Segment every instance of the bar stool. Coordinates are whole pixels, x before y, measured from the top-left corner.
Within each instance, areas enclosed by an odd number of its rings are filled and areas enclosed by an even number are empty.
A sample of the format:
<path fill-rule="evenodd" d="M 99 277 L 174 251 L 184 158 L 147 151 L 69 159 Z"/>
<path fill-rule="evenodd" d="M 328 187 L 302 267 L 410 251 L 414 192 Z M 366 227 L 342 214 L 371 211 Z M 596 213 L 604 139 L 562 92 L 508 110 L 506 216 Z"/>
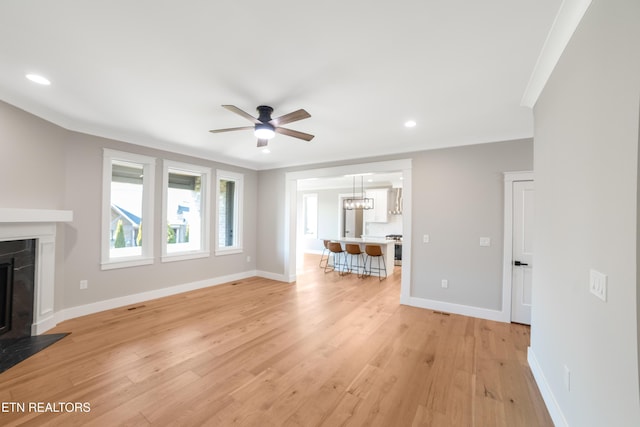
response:
<path fill-rule="evenodd" d="M 367 255 L 365 262 L 365 274 L 371 275 L 372 269 L 376 270 L 378 274 L 379 280 L 382 281 L 383 279 L 381 275 L 383 269 L 385 274 L 384 279 L 387 275 L 386 263 L 384 258 L 384 254 L 382 253 L 381 246 L 377 245 L 365 245 L 365 252 Z M 372 259 L 377 257 L 377 268 L 372 267 Z M 367 260 L 369 263 L 369 268 L 367 272 L 366 266 Z M 380 267 L 380 259 L 382 259 L 382 263 L 383 267 Z"/>
<path fill-rule="evenodd" d="M 328 245 L 330 241 L 328 240 L 323 240 L 324 247 L 322 251 L 321 257 L 319 265 L 320 268 L 324 268 L 328 262 L 328 260 L 330 253 Z M 323 264 L 323 260 L 325 263 L 324 267 Z"/>
<path fill-rule="evenodd" d="M 364 277 L 364 269 L 365 263 L 364 254 L 361 250 L 359 244 L 346 244 L 345 246 L 346 254 L 349 258 L 349 272 L 352 273 L 353 271 L 353 260 L 355 256 L 356 262 L 357 277 L 361 278 Z M 362 269 L 362 275 L 360 272 Z M 362 265 L 361 261 L 362 259 Z"/>
<path fill-rule="evenodd" d="M 331 270 L 329 269 L 330 265 L 328 259 L 325 267 L 325 273 L 329 271 L 335 271 L 337 268 L 340 275 L 344 275 L 347 268 L 346 263 L 346 255 L 339 242 L 328 242 L 328 248 L 330 252 L 329 257 L 333 254 L 333 265 Z M 342 257 L 342 264 L 340 261 Z"/>

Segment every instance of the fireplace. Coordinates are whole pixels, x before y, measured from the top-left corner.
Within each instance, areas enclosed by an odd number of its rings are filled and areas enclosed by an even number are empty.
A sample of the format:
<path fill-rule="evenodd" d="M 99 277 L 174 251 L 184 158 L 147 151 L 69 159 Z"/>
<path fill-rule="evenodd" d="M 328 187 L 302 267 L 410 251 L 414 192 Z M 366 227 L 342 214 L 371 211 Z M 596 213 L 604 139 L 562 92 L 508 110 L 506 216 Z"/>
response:
<path fill-rule="evenodd" d="M 15 241 L 0 241 L 0 339 L 19 338 L 31 336 L 33 320 L 35 272 L 35 238 Z"/>
<path fill-rule="evenodd" d="M 0 208 L 0 339 L 38 335 L 57 325 L 54 308 L 55 264 L 56 245 L 55 240 L 57 223 L 73 221 L 72 211 L 31 209 L 18 209 Z"/>
<path fill-rule="evenodd" d="M 0 264 L 0 336 L 8 332 L 11 326 L 11 316 L 13 281 L 13 262 L 4 262 Z"/>

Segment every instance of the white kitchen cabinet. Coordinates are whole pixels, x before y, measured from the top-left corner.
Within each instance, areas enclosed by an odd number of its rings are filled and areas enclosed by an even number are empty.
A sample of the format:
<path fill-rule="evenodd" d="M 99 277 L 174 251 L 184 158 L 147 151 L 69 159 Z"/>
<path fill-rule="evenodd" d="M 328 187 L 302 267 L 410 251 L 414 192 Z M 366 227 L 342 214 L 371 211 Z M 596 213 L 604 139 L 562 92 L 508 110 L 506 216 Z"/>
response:
<path fill-rule="evenodd" d="M 364 222 L 373 222 L 384 223 L 388 222 L 388 189 L 383 188 L 381 189 L 370 189 L 366 190 L 366 197 L 374 199 L 374 208 L 369 210 L 365 210 L 363 216 Z"/>

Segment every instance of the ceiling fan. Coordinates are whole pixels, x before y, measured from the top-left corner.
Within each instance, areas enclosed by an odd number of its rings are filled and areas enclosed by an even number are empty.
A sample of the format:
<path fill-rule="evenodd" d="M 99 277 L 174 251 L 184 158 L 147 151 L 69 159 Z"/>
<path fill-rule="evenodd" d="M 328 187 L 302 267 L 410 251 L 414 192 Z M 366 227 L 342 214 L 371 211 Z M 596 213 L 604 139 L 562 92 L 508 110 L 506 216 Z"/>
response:
<path fill-rule="evenodd" d="M 272 107 L 263 105 L 256 107 L 259 114 L 258 119 L 237 107 L 232 105 L 222 105 L 222 107 L 243 117 L 254 123 L 254 126 L 250 126 L 210 130 L 213 133 L 218 133 L 232 131 L 254 129 L 254 135 L 258 138 L 257 147 L 263 147 L 268 144 L 268 140 L 272 138 L 278 133 L 307 141 L 311 141 L 314 137 L 314 135 L 281 127 L 279 126 L 289 123 L 311 117 L 309 113 L 303 109 L 297 110 L 274 119 L 270 118 L 273 111 Z"/>

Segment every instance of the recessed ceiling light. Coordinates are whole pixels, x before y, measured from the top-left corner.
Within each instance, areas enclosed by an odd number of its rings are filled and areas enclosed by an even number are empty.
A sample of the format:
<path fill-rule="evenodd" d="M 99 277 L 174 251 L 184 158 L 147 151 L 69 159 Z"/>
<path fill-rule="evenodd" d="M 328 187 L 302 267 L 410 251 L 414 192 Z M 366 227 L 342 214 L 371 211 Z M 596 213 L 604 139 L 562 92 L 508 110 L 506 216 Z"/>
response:
<path fill-rule="evenodd" d="M 262 153 L 267 154 L 271 153 L 270 149 L 266 148 L 265 148 L 261 150 Z"/>
<path fill-rule="evenodd" d="M 410 128 L 415 127 L 417 123 L 416 122 L 412 120 L 409 120 L 405 122 L 404 126 Z"/>
<path fill-rule="evenodd" d="M 40 75 L 34 74 L 26 74 L 26 78 L 33 82 L 43 85 L 50 85 L 51 83 L 48 79 Z"/>
<path fill-rule="evenodd" d="M 373 183 L 373 179 L 368 179 L 367 182 L 371 183 L 372 181 Z"/>

